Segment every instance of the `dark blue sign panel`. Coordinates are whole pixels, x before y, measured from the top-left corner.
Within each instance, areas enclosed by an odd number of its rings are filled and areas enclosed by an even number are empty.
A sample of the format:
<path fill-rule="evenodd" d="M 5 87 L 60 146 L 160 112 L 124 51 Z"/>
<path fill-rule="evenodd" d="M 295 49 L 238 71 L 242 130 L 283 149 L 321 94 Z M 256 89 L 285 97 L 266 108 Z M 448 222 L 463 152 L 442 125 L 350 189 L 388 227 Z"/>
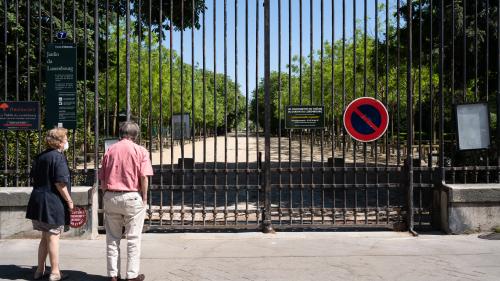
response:
<path fill-rule="evenodd" d="M 57 33 L 56 37 L 61 40 L 66 39 L 67 35 L 67 32 L 63 31 L 61 31 Z"/>
<path fill-rule="evenodd" d="M 344 125 L 348 133 L 355 139 L 359 141 L 366 142 L 374 141 L 382 136 L 388 128 L 388 112 L 384 105 L 379 101 L 373 98 L 363 97 L 355 100 L 348 105 L 344 114 Z"/>
<path fill-rule="evenodd" d="M 76 129 L 77 125 L 77 99 L 76 95 L 77 91 L 77 60 L 76 45 L 67 43 L 51 43 L 47 45 L 47 64 L 46 79 L 47 83 L 46 92 L 45 124 L 47 128 L 62 127 L 69 129 Z"/>
<path fill-rule="evenodd" d="M 4 102 L 0 102 L 0 130 L 36 130 L 40 129 L 40 105 L 38 101 L 6 101 Z"/>

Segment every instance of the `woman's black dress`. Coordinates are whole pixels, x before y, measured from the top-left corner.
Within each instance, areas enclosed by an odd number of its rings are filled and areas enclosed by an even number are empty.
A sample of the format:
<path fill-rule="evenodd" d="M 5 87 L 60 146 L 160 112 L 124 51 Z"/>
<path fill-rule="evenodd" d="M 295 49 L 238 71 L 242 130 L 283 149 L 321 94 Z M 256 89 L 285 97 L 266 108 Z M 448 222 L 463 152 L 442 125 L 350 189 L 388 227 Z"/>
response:
<path fill-rule="evenodd" d="M 30 176 L 33 181 L 33 190 L 31 194 L 27 208 L 26 218 L 43 222 L 48 224 L 60 226 L 63 225 L 69 225 L 69 212 L 67 203 L 57 189 L 55 182 L 65 183 L 71 195 L 70 171 L 65 156 L 59 151 L 55 149 L 48 149 L 37 156 L 33 162 Z"/>

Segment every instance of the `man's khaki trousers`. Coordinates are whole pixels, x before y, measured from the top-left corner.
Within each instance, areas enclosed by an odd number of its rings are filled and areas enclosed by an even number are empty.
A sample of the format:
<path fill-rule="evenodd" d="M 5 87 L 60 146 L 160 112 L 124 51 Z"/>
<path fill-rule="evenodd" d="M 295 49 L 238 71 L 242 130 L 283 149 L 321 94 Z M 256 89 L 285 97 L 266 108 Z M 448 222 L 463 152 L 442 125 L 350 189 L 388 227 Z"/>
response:
<path fill-rule="evenodd" d="M 103 198 L 105 218 L 105 223 L 107 247 L 107 268 L 108 276 L 112 277 L 116 277 L 120 275 L 120 241 L 122 237 L 122 228 L 125 227 L 125 233 L 127 241 L 127 266 L 126 279 L 136 278 L 139 275 L 141 247 L 141 235 L 145 218 L 146 208 L 143 204 L 141 196 L 138 192 L 114 192 L 106 191 Z"/>

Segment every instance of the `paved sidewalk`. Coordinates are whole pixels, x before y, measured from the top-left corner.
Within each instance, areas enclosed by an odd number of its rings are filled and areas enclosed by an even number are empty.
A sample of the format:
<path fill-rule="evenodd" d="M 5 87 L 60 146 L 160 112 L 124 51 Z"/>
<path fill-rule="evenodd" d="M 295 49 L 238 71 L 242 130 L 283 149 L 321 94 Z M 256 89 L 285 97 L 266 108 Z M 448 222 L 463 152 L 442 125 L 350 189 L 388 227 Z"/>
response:
<path fill-rule="evenodd" d="M 348 280 L 500 280 L 500 240 L 484 240 L 475 235 L 448 236 L 444 235 L 423 235 L 412 237 L 406 233 L 390 232 L 299 232 L 293 233 L 264 234 L 260 233 L 232 233 L 144 234 L 143 239 L 141 271 L 146 274 L 146 280 Z M 106 280 L 105 237 L 101 236 L 96 240 L 69 240 L 65 239 L 61 241 L 61 268 L 70 275 L 69 280 Z M 33 267 L 36 263 L 36 251 L 38 240 L 0 240 L 0 280 L 31 280 Z"/>

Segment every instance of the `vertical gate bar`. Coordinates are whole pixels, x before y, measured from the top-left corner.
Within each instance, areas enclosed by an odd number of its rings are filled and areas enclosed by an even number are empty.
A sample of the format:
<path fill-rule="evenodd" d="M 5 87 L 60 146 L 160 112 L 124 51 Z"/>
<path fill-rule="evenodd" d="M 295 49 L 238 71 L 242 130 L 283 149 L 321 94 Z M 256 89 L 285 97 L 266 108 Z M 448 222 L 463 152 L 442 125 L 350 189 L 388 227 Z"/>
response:
<path fill-rule="evenodd" d="M 353 100 L 356 99 L 356 65 L 357 64 L 356 49 L 356 1 L 353 1 L 353 58 Z M 352 139 L 353 147 L 353 154 L 354 176 L 354 184 L 355 188 L 354 193 L 354 224 L 357 224 L 358 202 L 357 179 L 357 159 L 356 155 L 357 151 L 357 141 Z"/>
<path fill-rule="evenodd" d="M 400 130 L 401 124 L 401 98 L 399 89 L 400 85 L 400 73 L 401 51 L 401 35 L 399 30 L 400 26 L 401 12 L 401 4 L 400 0 L 396 0 L 396 39 L 397 43 L 396 70 L 396 102 L 397 112 L 396 123 L 397 121 L 396 130 L 396 136 L 397 134 L 396 143 L 396 164 L 399 168 L 401 164 L 401 142 L 400 138 L 401 134 Z M 389 224 L 389 198 L 390 194 L 389 187 L 386 188 L 387 203 L 387 207 L 386 212 L 387 218 L 386 223 Z M 400 175 L 403 175 L 402 171 Z M 401 186 L 401 179 L 400 184 Z"/>
<path fill-rule="evenodd" d="M 332 125 L 331 134 L 332 163 L 332 167 L 335 167 L 335 151 L 336 147 L 335 114 L 335 41 L 335 0 L 332 0 L 332 27 L 331 25 L 332 30 L 331 63 L 331 116 L 332 120 L 331 127 Z M 336 178 L 335 176 L 336 172 L 335 168 L 331 170 L 332 176 L 332 196 L 333 194 L 332 203 L 332 221 L 334 225 L 336 222 L 335 218 L 336 212 L 336 192 L 335 188 Z"/>
<path fill-rule="evenodd" d="M 238 123 L 239 119 L 238 96 L 239 93 L 238 88 L 238 39 L 237 41 L 238 35 L 238 2 L 239 1 L 235 0 L 235 30 L 234 28 L 235 34 L 235 110 L 235 118 L 234 122 L 235 134 L 235 184 L 236 188 L 235 195 L 235 208 L 234 212 L 235 220 L 235 226 L 238 222 L 238 215 L 239 193 L 239 185 L 238 152 L 239 149 L 238 144 Z"/>
<path fill-rule="evenodd" d="M 160 111 L 159 122 L 159 135 L 160 165 L 160 186 L 163 187 L 163 171 L 164 173 L 163 164 L 163 82 L 163 78 L 162 57 L 163 35 L 162 23 L 163 15 L 163 2 L 164 1 L 160 0 L 159 19 L 159 27 L 158 38 L 159 46 L 158 44 L 159 74 L 158 82 L 159 90 L 159 107 Z M 159 211 L 160 219 L 160 226 L 164 222 L 162 221 L 163 209 L 163 190 L 161 187 L 160 192 L 160 207 Z M 150 206 L 150 211 L 153 212 L 152 202 Z"/>
<path fill-rule="evenodd" d="M 235 0 L 235 30 L 234 28 L 235 34 L 235 87 L 234 91 L 235 97 L 235 109 L 234 107 L 235 113 L 234 125 L 235 133 L 235 170 L 234 168 L 235 174 L 235 206 L 233 211 L 234 215 L 235 225 L 237 225 L 238 219 L 238 209 L 239 193 L 238 172 L 239 174 L 238 167 L 238 125 L 237 123 L 239 118 L 238 103 L 238 73 L 237 69 L 238 65 L 238 43 L 237 39 L 238 33 L 238 16 L 237 18 L 238 10 L 238 2 L 239 1 Z"/>
<path fill-rule="evenodd" d="M 289 0 L 288 5 L 288 50 L 288 65 L 289 63 L 288 72 L 288 106 L 292 105 L 292 75 L 291 77 L 292 69 L 292 34 L 291 30 L 292 24 L 292 4 L 291 0 Z M 288 132 L 288 164 L 289 172 L 288 170 L 289 179 L 288 177 L 289 195 L 289 209 L 288 213 L 290 226 L 293 222 L 293 189 L 292 185 L 293 181 L 293 178 L 291 170 L 292 166 L 292 128 Z"/>
<path fill-rule="evenodd" d="M 117 2 L 116 4 L 115 2 L 116 8 L 116 50 L 117 54 L 116 69 L 116 103 L 115 118 L 114 122 L 115 122 L 113 130 L 115 135 L 116 135 L 118 131 L 117 129 L 119 125 L 120 100 L 120 44 L 120 9 L 121 11 L 120 2 L 122 0 L 116 0 Z"/>
<path fill-rule="evenodd" d="M 389 84 L 389 45 L 390 41 L 389 30 L 389 2 L 390 1 L 386 0 L 386 36 L 386 55 L 385 53 L 386 61 L 386 67 L 385 74 L 386 78 L 385 85 L 385 101 L 384 103 L 387 109 L 388 106 Z M 389 166 L 390 152 L 387 133 L 386 131 L 384 138 L 385 138 L 385 145 L 386 161 L 385 165 L 386 171 L 385 169 L 387 189 L 388 187 L 390 183 L 390 174 L 388 168 Z M 389 200 L 389 195 L 388 198 Z"/>
<path fill-rule="evenodd" d="M 407 1 L 407 16 L 408 20 L 407 24 L 408 28 L 408 33 L 407 64 L 407 70 L 406 68 L 407 76 L 407 126 L 407 164 L 408 194 L 407 206 L 408 204 L 407 217 L 407 222 L 408 228 L 410 232 L 415 233 L 413 229 L 414 222 L 413 218 L 414 216 L 413 211 L 413 160 L 412 155 L 413 123 L 413 109 L 412 105 L 413 97 L 412 64 L 413 57 L 412 42 L 412 19 L 413 21 L 411 0 Z M 389 221 L 389 212 L 387 215 Z"/>
<path fill-rule="evenodd" d="M 126 5 L 127 5 L 126 10 L 126 120 L 130 122 L 130 114 L 131 116 L 130 109 L 130 0 L 127 0 Z"/>
<path fill-rule="evenodd" d="M 345 39 L 345 0 L 342 0 L 342 112 L 346 111 L 345 110 L 346 104 L 346 84 L 345 80 L 346 76 L 345 69 Z M 342 142 L 343 170 L 342 168 L 343 179 L 342 183 L 344 184 L 343 189 L 343 223 L 345 224 L 347 223 L 346 219 L 347 207 L 347 195 L 346 188 L 345 184 L 347 179 L 345 162 L 346 156 L 346 131 L 344 126 L 342 126 Z"/>
<path fill-rule="evenodd" d="M 478 16 L 478 11 L 477 7 L 478 5 L 478 1 L 476 0 L 475 1 L 474 10 L 475 8 L 474 17 L 474 65 L 475 63 L 474 70 L 474 95 L 475 97 L 474 102 L 479 102 L 478 89 L 478 84 L 477 80 L 478 74 L 478 38 L 477 40 L 478 32 L 478 25 L 477 23 L 479 19 Z M 479 164 L 474 165 L 474 183 L 478 183 L 478 173 L 477 166 Z"/>
<path fill-rule="evenodd" d="M 397 46 L 396 69 L 396 86 L 397 108 L 397 146 L 396 144 L 397 150 L 397 165 L 399 168 L 401 161 L 401 154 L 400 131 L 400 93 L 400 53 L 401 49 L 400 34 L 400 12 L 401 14 L 400 0 L 396 0 L 397 2 L 396 26 L 397 34 Z"/>
<path fill-rule="evenodd" d="M 15 49 L 16 63 L 15 67 L 16 87 L 16 91 L 15 89 L 16 97 L 16 101 L 20 101 L 19 94 L 19 58 L 19 29 L 20 31 L 19 22 L 19 4 L 18 0 L 16 0 L 15 5 L 15 11 L 16 15 L 15 24 L 16 28 L 15 37 Z M 19 185 L 19 131 L 16 130 L 15 134 L 16 136 L 16 150 L 15 159 L 16 165 L 15 172 L 16 170 L 15 182 L 15 186 L 18 187 Z M 52 23 L 52 19 L 51 17 L 51 21 Z"/>
<path fill-rule="evenodd" d="M 374 98 L 377 99 L 378 97 L 378 83 L 379 79 L 378 74 L 378 0 L 375 0 L 375 43 L 374 41 L 375 47 L 375 77 Z M 376 186 L 377 184 L 376 193 L 376 223 L 379 224 L 379 192 L 378 188 L 379 184 L 378 161 L 378 140 L 374 140 L 374 156 L 376 171 L 375 176 Z M 389 213 L 387 210 L 387 222 L 389 217 L 388 214 Z M 387 208 L 390 206 L 387 204 Z"/>
<path fill-rule="evenodd" d="M 76 129 L 75 127 L 72 131 L 71 137 L 72 149 L 73 162 L 72 164 L 73 170 L 76 170 L 76 147 L 75 143 L 76 139 L 75 134 L 76 136 Z M 76 44 L 76 31 L 75 33 L 76 27 L 76 18 L 75 5 L 75 1 L 73 0 L 73 44 L 77 45 Z M 63 11 L 63 21 L 64 19 L 64 13 L 65 12 Z M 64 23 L 63 25 L 63 31 L 64 29 Z M 64 6 L 64 4 L 64 0 L 63 1 L 62 0 Z M 64 7 L 63 8 L 63 9 L 64 10 Z"/>
<path fill-rule="evenodd" d="M 419 163 L 421 163 L 422 157 L 422 120 L 423 122 L 422 115 L 422 25 L 423 21 L 422 14 L 422 0 L 419 0 L 418 4 L 419 12 L 419 40 L 418 71 L 418 96 L 419 118 L 419 126 L 418 149 L 418 157 Z M 418 214 L 419 220 L 419 227 L 422 223 L 422 190 L 420 187 L 418 188 L 419 196 Z M 422 172 L 418 170 L 418 183 L 421 184 L 422 182 Z M 431 14 L 432 12 L 432 6 L 431 8 Z M 432 129 L 432 123 L 431 125 L 431 131 Z"/>
<path fill-rule="evenodd" d="M 367 87 L 367 0 L 364 0 L 364 13 L 363 22 L 364 26 L 363 37 L 363 44 L 364 49 L 363 60 L 363 96 L 366 97 L 367 93 L 366 91 Z M 366 142 L 363 145 L 363 150 L 364 172 L 364 180 L 365 202 L 365 211 L 364 209 L 365 217 L 365 224 L 368 224 L 368 191 L 367 186 L 368 182 L 367 161 L 367 147 Z"/>
<path fill-rule="evenodd" d="M 169 96 L 170 98 L 170 152 L 171 150 L 170 159 L 170 204 L 169 211 L 170 225 L 173 225 L 173 220 L 174 212 L 173 208 L 174 202 L 174 196 L 173 185 L 177 183 L 173 180 L 176 175 L 174 169 L 174 154 L 173 121 L 173 8 L 174 10 L 173 0 L 170 0 L 170 9 L 169 32 L 169 60 L 170 90 Z"/>
<path fill-rule="evenodd" d="M 245 175 L 246 183 L 247 188 L 245 194 L 245 222 L 248 226 L 249 214 L 249 192 L 248 188 L 249 184 L 249 128 L 249 94 L 248 87 L 249 83 L 248 53 L 249 48 L 248 47 L 248 0 L 245 0 L 245 93 L 245 103 L 246 125 L 245 123 L 246 128 L 246 132 L 245 136 L 246 138 L 246 158 L 245 156 L 246 161 L 245 165 L 246 171 Z"/>
<path fill-rule="evenodd" d="M 439 126 L 440 136 L 440 171 L 441 181 L 445 180 L 444 155 L 444 94 L 443 90 L 444 86 L 444 0 L 440 0 L 440 36 L 439 59 L 439 81 L 440 103 L 440 122 Z"/>
<path fill-rule="evenodd" d="M 30 22 L 31 12 L 31 5 L 30 0 L 27 0 L 26 7 L 27 12 L 26 25 L 26 33 L 27 33 L 26 37 L 27 45 L 26 49 L 27 53 L 27 100 L 31 102 L 31 80 L 30 57 L 30 52 L 31 44 L 30 40 L 31 30 Z M 24 169 L 24 173 L 27 174 L 28 168 L 31 164 L 31 142 L 30 133 L 28 132 L 26 133 L 27 153 L 26 168 Z M 31 184 L 31 179 L 29 175 L 27 177 L 27 185 L 30 186 Z"/>
<path fill-rule="evenodd" d="M 42 4 L 41 0 L 39 0 L 38 3 L 38 91 L 39 99 L 41 100 L 43 95 L 42 92 L 42 65 L 41 61 L 42 57 L 42 31 L 41 33 L 42 28 L 42 24 L 41 17 L 42 19 L 41 8 Z M 41 127 L 38 130 L 38 137 L 39 141 L 42 138 Z M 41 140 L 38 143 L 38 148 L 37 152 L 40 153 L 41 151 Z M 5 76 L 5 90 L 7 90 L 7 76 Z M 74 21 L 73 28 L 75 29 L 76 24 L 75 23 L 75 18 Z M 5 24 L 5 33 L 7 30 L 7 24 Z M 7 60 L 5 63 L 5 68 L 7 68 Z M 74 154 L 72 159 L 75 159 Z M 5 40 L 8 38 L 5 36 Z M 5 95 L 7 99 L 7 94 L 5 94 Z M 5 54 L 7 57 L 7 52 Z M 5 42 L 5 46 L 7 46 L 6 44 Z M 4 154 L 7 155 L 7 153 Z"/>
<path fill-rule="evenodd" d="M 433 60 L 434 56 L 433 49 L 434 44 L 433 25 L 433 13 L 434 9 L 433 0 L 430 0 L 430 11 L 429 9 L 430 15 L 430 37 L 429 60 L 430 60 L 429 67 L 429 82 L 430 84 L 429 93 L 430 119 L 430 125 L 431 123 L 430 130 L 430 150 L 432 151 L 435 140 L 435 136 L 434 132 L 435 130 L 434 126 L 435 122 L 434 117 L 434 104 L 433 100 L 434 92 L 434 86 L 433 79 L 434 73 Z"/>
<path fill-rule="evenodd" d="M 281 0 L 278 0 L 278 122 L 278 163 L 279 173 L 278 177 L 279 183 L 278 181 L 279 186 L 278 187 L 279 194 L 278 201 L 278 222 L 281 226 L 282 222 L 282 203 L 281 205 L 282 199 L 282 180 L 281 145 L 281 110 L 282 103 L 281 98 L 282 100 L 281 83 Z"/>
<path fill-rule="evenodd" d="M 320 10 L 321 13 L 320 18 L 320 76 L 321 98 L 321 105 L 324 106 L 324 86 L 323 67 L 324 45 L 323 47 L 324 41 L 323 37 L 324 33 L 324 2 L 325 1 L 321 0 L 320 5 L 321 3 Z M 324 156 L 324 129 L 322 128 L 320 133 L 321 135 L 320 144 L 321 160 L 320 158 L 321 164 L 321 195 L 322 193 L 321 202 L 322 202 L 321 207 L 321 214 L 322 224 L 326 223 L 325 222 L 325 180 L 324 175 L 325 177 Z"/>
<path fill-rule="evenodd" d="M 149 0 L 148 15 L 148 87 L 149 101 L 148 124 L 149 146 L 149 156 L 152 160 L 152 77 L 151 56 L 152 34 L 152 16 L 151 11 L 152 13 L 151 2 L 153 0 Z M 149 225 L 151 226 L 152 222 L 151 220 L 151 216 L 149 216 Z M 150 205 L 151 205 L 152 199 L 150 195 L 149 198 Z M 117 48 L 118 50 L 118 45 Z"/>
<path fill-rule="evenodd" d="M 463 101 L 462 101 L 464 104 L 467 100 L 467 87 L 466 82 L 467 76 L 466 69 L 467 71 L 466 65 L 467 67 L 467 33 L 466 35 L 467 27 L 467 17 L 466 19 L 467 13 L 467 1 L 463 0 L 463 52 L 463 58 L 462 56 L 463 64 L 463 76 L 462 80 L 463 90 Z"/>
<path fill-rule="evenodd" d="M 180 75 L 181 82 L 180 87 L 180 99 L 181 121 L 181 128 L 180 132 L 181 136 L 181 160 L 182 158 L 181 167 L 181 225 L 184 225 L 185 215 L 185 194 L 184 190 L 185 178 L 185 169 L 184 134 L 184 75 L 184 1 L 181 1 L 181 28 L 180 33 L 181 37 L 180 48 L 181 49 L 180 56 L 181 64 Z"/>
<path fill-rule="evenodd" d="M 451 57 L 451 97 L 452 105 L 456 104 L 455 103 L 455 15 L 456 17 L 455 10 L 455 0 L 452 0 L 452 33 L 451 38 L 452 36 Z M 432 165 L 431 161 L 428 161 L 431 163 L 428 163 Z"/>
<path fill-rule="evenodd" d="M 299 0 L 299 16 L 300 20 L 299 27 L 299 80 L 299 102 L 301 106 L 303 101 L 302 92 L 302 36 L 302 0 Z M 303 182 L 303 177 L 302 154 L 303 156 L 302 147 L 302 130 L 299 129 L 300 133 L 299 146 L 299 151 L 300 173 L 300 207 L 299 211 L 300 219 L 300 224 L 303 224 L 303 216 L 304 200 L 303 187 L 304 189 Z"/>
<path fill-rule="evenodd" d="M 477 80 L 478 74 L 478 24 L 477 24 L 479 19 L 478 16 L 478 2 L 479 1 L 475 0 L 475 9 L 474 26 L 475 24 L 474 31 L 474 57 L 475 65 L 474 69 L 475 73 L 474 80 L 474 86 L 475 102 L 479 102 L 478 95 L 478 84 Z"/>
<path fill-rule="evenodd" d="M 8 99 L 7 91 L 8 82 L 7 77 L 8 79 L 8 73 L 7 69 L 8 65 L 8 52 L 7 50 L 8 46 L 8 42 L 7 38 L 8 34 L 8 20 L 7 15 L 8 5 L 7 0 L 4 0 L 4 100 L 7 101 Z M 7 174 L 8 166 L 8 148 L 7 150 L 8 144 L 7 131 L 4 131 L 4 170 L 4 186 L 8 186 L 8 178 Z M 39 34 L 41 31 L 40 24 L 39 26 Z M 41 49 L 41 43 L 39 43 L 39 49 Z M 41 7 L 41 3 L 39 1 L 39 7 Z M 39 23 L 41 18 L 39 17 Z M 41 73 L 41 68 L 40 71 Z"/>
<path fill-rule="evenodd" d="M 264 86 L 265 110 L 265 180 L 264 178 L 265 186 L 265 210 L 266 210 L 264 222 L 264 232 L 268 233 L 273 232 L 270 206 L 271 208 L 271 174 L 270 141 L 271 116 L 270 105 L 271 100 L 270 99 L 270 0 L 264 0 Z"/>
<path fill-rule="evenodd" d="M 138 5 L 138 13 L 136 23 L 137 21 L 137 29 L 138 27 L 137 34 L 138 37 L 137 42 L 138 54 L 137 58 L 138 68 L 138 125 L 141 132 L 142 126 L 142 82 L 141 78 L 142 78 L 141 74 L 142 70 L 141 62 L 142 46 L 142 14 L 141 7 L 142 9 L 142 4 L 141 0 L 139 0 Z M 141 144 L 142 142 L 142 132 L 138 137 L 138 143 Z M 107 115 L 107 109 L 106 112 Z"/>
<path fill-rule="evenodd" d="M 141 61 L 142 45 L 142 14 L 141 7 L 142 9 L 142 4 L 141 0 L 139 0 L 138 5 L 138 15 L 137 22 L 138 34 L 137 32 L 138 40 L 137 38 L 138 56 L 137 58 L 138 66 L 138 116 L 139 114 L 138 120 L 138 124 L 140 133 L 138 137 L 138 143 L 141 144 L 142 142 L 142 88 L 141 71 L 142 71 L 141 67 L 142 59 Z M 106 104 L 105 117 L 104 115 L 105 120 L 106 136 L 109 137 L 109 131 L 107 122 L 109 122 L 108 101 L 107 102 L 108 96 L 107 90 L 108 84 L 107 80 L 106 82 Z M 106 64 L 108 65 L 109 62 L 107 56 L 107 33 L 106 35 Z M 107 21 L 106 24 L 106 33 L 108 32 L 107 27 Z M 108 75 L 106 70 L 106 79 L 107 79 Z M 106 17 L 108 16 L 106 9 Z M 153 182 L 150 179 L 149 183 Z"/>
<path fill-rule="evenodd" d="M 374 92 L 375 90 L 374 97 L 376 99 L 378 99 L 379 73 L 378 69 L 379 71 L 378 60 L 379 62 L 378 55 L 379 48 L 378 43 L 379 39 L 378 38 L 378 27 L 379 23 L 378 8 L 378 0 L 375 0 L 375 43 L 374 41 L 375 47 L 375 70 L 374 85 L 375 83 Z M 375 140 L 375 148 L 374 146 L 375 151 L 374 155 L 375 159 L 375 167 L 378 168 L 378 140 Z M 378 184 L 379 179 L 379 175 L 377 171 L 376 176 L 376 183 Z"/>
<path fill-rule="evenodd" d="M 73 37 L 73 43 L 77 44 L 76 43 L 76 36 L 77 38 L 76 29 L 76 1 L 78 0 L 73 0 L 73 12 L 72 19 Z M 106 8 L 107 11 L 108 9 L 109 3 L 107 3 Z M 106 1 L 110 2 L 108 0 Z"/>
<path fill-rule="evenodd" d="M 49 2 L 49 9 L 50 29 L 50 41 L 52 44 L 53 40 L 53 1 L 51 0 Z"/>
<path fill-rule="evenodd" d="M 72 166 L 73 170 L 76 170 L 76 129 L 75 127 L 72 131 L 71 140 L 72 138 Z M 73 13 L 72 17 L 73 23 L 72 22 L 73 34 L 73 43 L 76 47 L 76 0 L 73 0 Z M 39 140 L 41 137 L 41 135 L 39 135 Z M 107 38 L 106 41 L 107 43 Z"/>
<path fill-rule="evenodd" d="M 99 43 L 99 20 L 98 1 L 94 1 L 94 122 L 94 135 L 95 139 L 94 142 L 94 178 L 95 186 L 98 187 L 98 178 L 99 156 L 99 91 L 98 93 L 99 87 Z"/>
<path fill-rule="evenodd" d="M 259 4 L 260 0 L 257 0 L 256 3 L 256 45 L 255 69 L 256 73 L 255 84 L 256 82 L 255 95 L 255 100 L 258 101 L 259 83 L 259 75 L 258 71 L 259 61 Z M 258 180 L 258 184 L 263 185 L 261 173 L 262 175 L 261 157 L 259 139 L 259 104 L 260 103 L 256 102 L 256 120 L 255 118 L 256 126 L 256 149 L 257 147 L 256 154 L 257 158 Z M 257 190 L 258 197 L 257 204 L 257 222 L 260 223 L 261 208 L 260 203 L 260 194 Z"/>
<path fill-rule="evenodd" d="M 309 87 L 310 101 L 310 105 L 314 105 L 313 86 L 313 70 L 314 72 L 313 64 L 314 60 L 313 41 L 313 0 L 310 0 L 310 76 L 310 83 Z M 311 216 L 311 225 L 314 221 L 314 156 L 313 151 L 315 130 L 313 128 L 310 133 L 310 140 L 311 174 L 311 181 L 310 196 L 311 196 L 310 200 L 311 204 L 310 208 Z"/>
<path fill-rule="evenodd" d="M 227 120 L 227 104 L 228 106 L 227 97 L 227 0 L 224 0 L 224 20 L 223 18 L 224 26 L 224 69 L 224 83 L 223 87 L 224 91 L 224 141 L 224 193 L 224 224 L 227 225 L 228 211 L 228 174 L 227 167 L 228 169 L 227 160 L 227 135 L 228 131 Z"/>
<path fill-rule="evenodd" d="M 463 0 L 463 13 L 462 11 L 463 20 L 462 18 L 463 24 L 463 54 L 462 58 L 463 64 L 462 72 L 463 70 L 462 86 L 463 90 L 462 91 L 463 98 L 462 96 L 462 103 L 466 103 L 467 101 L 467 90 L 468 92 L 467 85 L 467 0 Z M 461 173 L 463 173 L 463 179 L 464 183 L 467 183 L 467 171 L 465 170 Z M 465 162 L 462 166 L 464 167 L 466 166 Z"/>
<path fill-rule="evenodd" d="M 213 53 L 214 71 L 213 75 L 214 83 L 213 89 L 214 89 L 213 95 L 214 101 L 214 156 L 214 184 L 213 189 L 214 193 L 213 214 L 213 225 L 216 225 L 217 211 L 217 189 L 215 188 L 217 185 L 217 179 L 218 175 L 217 170 L 217 143 L 218 139 L 217 132 L 217 75 L 216 77 L 217 70 L 216 49 L 217 51 L 216 44 L 216 0 L 214 0 L 213 3 L 214 6 L 213 11 L 214 15 L 213 16 Z"/>
<path fill-rule="evenodd" d="M 206 31 L 205 24 L 206 20 L 205 16 L 206 12 L 204 11 L 202 14 L 203 19 L 202 30 L 202 44 L 203 48 L 202 52 L 203 52 L 202 64 L 203 69 L 202 70 L 202 81 L 203 103 L 203 197 L 202 214 L 203 226 L 207 225 L 206 224 L 206 183 L 207 185 L 206 178 L 206 155 L 207 151 L 206 146 L 207 131 L 206 122 Z M 170 148 L 173 150 L 173 147 Z"/>
<path fill-rule="evenodd" d="M 496 55 L 497 57 L 497 93 L 496 97 L 497 117 L 497 124 L 500 124 L 500 49 L 499 51 L 497 47 Z M 500 150 L 498 149 L 497 149 L 497 177 L 500 181 L 500 169 L 498 169 L 500 165 Z M 497 12 L 497 35 L 500 31 L 500 12 L 498 9 Z M 500 131 L 498 128 L 497 131 L 497 135 L 496 142 L 498 143 L 500 140 Z M 497 36 L 497 46 L 500 46 L 500 36 Z"/>
<path fill-rule="evenodd" d="M 452 44 L 451 53 L 452 51 L 451 58 L 451 95 L 452 105 L 455 105 L 456 101 L 455 100 L 455 31 L 455 20 L 456 15 L 455 8 L 455 0 L 452 0 Z M 451 181 L 455 183 L 455 174 L 456 174 L 454 170 L 452 170 L 451 173 Z M 432 150 L 430 150 L 431 155 L 429 157 L 429 167 L 432 167 Z M 456 136 L 455 139 L 456 141 Z"/>
<path fill-rule="evenodd" d="M 87 129 L 85 128 L 87 123 L 87 117 L 88 119 L 87 112 L 87 66 L 86 68 L 87 60 L 87 39 L 88 41 L 87 34 L 87 0 L 85 0 L 84 3 L 84 42 L 83 40 L 84 48 L 84 65 L 83 69 L 84 89 L 84 99 L 83 97 L 84 105 L 84 118 L 83 122 L 84 126 L 83 125 L 84 131 L 84 147 L 83 151 L 84 159 L 84 174 L 87 175 Z M 52 41 L 52 35 L 51 37 L 51 43 Z"/>
<path fill-rule="evenodd" d="M 195 82 L 194 78 L 195 68 L 195 60 L 194 47 L 195 39 L 194 35 L 195 25 L 195 2 L 196 1 L 192 0 L 191 5 L 192 10 L 191 31 L 191 56 L 192 60 L 191 61 L 192 65 L 191 72 L 191 102 L 192 100 L 191 108 L 192 116 L 191 121 L 192 127 L 191 125 L 192 147 L 193 168 L 194 170 L 196 161 L 195 154 L 195 133 L 196 135 L 195 126 Z M 195 176 L 194 171 L 191 172 L 192 192 L 192 203 L 191 207 L 192 223 L 193 227 L 195 224 L 195 186 L 194 188 L 195 182 Z"/>
<path fill-rule="evenodd" d="M 228 182 L 227 173 L 228 175 L 227 166 L 227 127 L 228 129 L 227 122 L 227 64 L 227 0 L 224 0 L 224 222 L 227 226 L 227 218 L 228 212 L 227 208 L 228 194 Z"/>
<path fill-rule="evenodd" d="M 489 0 L 486 0 L 485 28 L 486 30 L 486 44 L 485 65 L 486 63 L 485 70 L 485 94 L 486 92 L 485 99 L 487 104 L 489 104 Z M 490 174 L 489 153 L 487 153 L 485 157 L 486 167 L 486 182 L 489 183 L 490 181 Z"/>
<path fill-rule="evenodd" d="M 109 0 L 106 0 L 106 5 L 105 10 L 106 8 L 105 17 L 105 39 L 106 59 L 105 86 L 105 108 L 104 125 L 104 129 L 106 137 L 109 137 L 109 109 L 108 105 L 109 93 L 109 55 L 108 57 L 109 51 L 109 43 L 108 45 L 109 37 Z M 77 0 L 73 0 L 74 3 Z M 75 32 L 74 35 L 75 37 Z"/>
<path fill-rule="evenodd" d="M 64 7 L 65 0 L 61 0 L 61 8 L 62 12 L 61 21 L 61 30 L 64 31 L 65 29 L 65 5 Z M 29 3 L 29 0 L 28 1 Z"/>
<path fill-rule="evenodd" d="M 375 83 L 374 92 L 374 99 L 378 99 L 379 75 L 378 70 L 379 68 L 378 63 L 379 59 L 378 58 L 378 47 L 379 49 L 378 43 L 379 39 L 378 38 L 378 23 L 379 19 L 378 12 L 378 0 L 375 0 L 375 43 L 374 41 L 375 47 L 375 71 L 374 76 Z M 379 180 L 378 165 L 379 167 L 378 158 L 378 140 L 374 140 L 374 158 L 376 171 L 375 176 L 375 181 L 377 185 L 376 194 L 376 202 L 377 206 L 376 217 L 376 222 L 379 223 L 379 195 L 378 190 Z M 389 204 L 387 201 L 386 209 L 387 219 L 387 223 L 389 222 L 389 218 L 388 213 L 389 215 L 388 207 L 389 209 Z M 388 193 L 388 188 L 387 191 Z"/>

